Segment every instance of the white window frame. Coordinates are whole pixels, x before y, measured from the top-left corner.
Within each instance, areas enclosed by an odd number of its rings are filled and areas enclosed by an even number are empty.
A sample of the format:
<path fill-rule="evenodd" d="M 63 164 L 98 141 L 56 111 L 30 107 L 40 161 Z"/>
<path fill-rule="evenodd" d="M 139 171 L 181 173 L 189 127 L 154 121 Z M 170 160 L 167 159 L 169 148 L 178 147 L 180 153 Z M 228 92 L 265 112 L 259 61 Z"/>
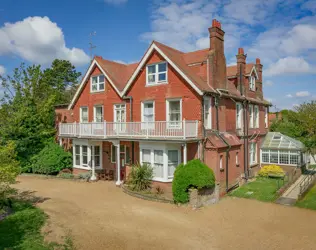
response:
<path fill-rule="evenodd" d="M 167 99 L 166 102 L 166 116 L 167 126 L 165 126 L 169 129 L 181 129 L 182 127 L 182 99 L 180 98 L 176 98 L 178 99 Z M 170 112 L 169 114 L 170 108 L 170 102 L 175 102 L 178 101 L 180 102 L 180 119 L 179 124 L 172 124 L 168 123 L 171 122 L 169 116 Z"/>
<path fill-rule="evenodd" d="M 119 123 L 123 121 L 118 121 L 117 112 L 115 111 L 119 110 L 121 114 L 123 110 L 124 112 L 124 122 L 121 124 L 115 124 L 114 129 L 115 130 L 120 132 L 124 132 L 126 128 L 126 104 L 125 103 L 121 104 L 114 104 L 113 108 L 114 116 L 114 121 L 115 123 Z"/>
<path fill-rule="evenodd" d="M 100 166 L 94 168 L 97 169 L 102 169 L 103 164 L 102 161 L 102 142 L 91 142 L 87 140 L 73 140 L 73 168 L 88 170 L 91 170 L 92 168 L 91 164 L 93 163 L 94 165 L 94 161 L 92 161 L 92 156 L 93 158 L 95 154 L 93 153 L 95 149 L 95 146 L 99 146 L 100 148 L 99 147 L 100 153 L 99 151 L 100 162 Z M 78 146 L 80 147 L 80 163 L 78 166 L 76 163 L 76 153 L 75 149 L 77 145 Z M 86 146 L 87 148 L 87 159 L 88 163 L 87 164 L 83 164 L 83 146 Z M 90 147 L 94 147 L 93 149 Z"/>
<path fill-rule="evenodd" d="M 167 61 L 164 61 L 162 62 L 150 64 L 146 66 L 146 86 L 153 86 L 163 84 L 167 84 L 168 82 L 168 65 Z M 166 64 L 166 71 L 160 72 L 158 72 L 159 66 L 161 64 Z M 159 74 L 166 74 L 166 80 L 160 81 L 158 80 L 159 76 Z M 155 75 L 155 82 L 149 82 L 148 79 L 148 77 L 151 75 Z M 148 67 L 149 68 L 151 66 L 155 66 L 155 73 L 149 73 Z"/>
<path fill-rule="evenodd" d="M 154 152 L 155 150 L 159 150 L 163 151 L 163 177 L 158 177 L 154 176 L 152 180 L 156 181 L 165 182 L 171 182 L 173 179 L 173 175 L 171 176 L 168 175 L 168 168 L 169 164 L 168 163 L 168 151 L 172 150 L 176 150 L 178 153 L 178 166 L 181 162 L 181 145 L 179 144 L 175 144 L 155 143 L 140 143 L 139 151 L 140 153 L 140 164 L 143 164 L 143 150 L 150 150 L 150 155 L 151 157 L 150 162 L 151 166 L 154 166 L 155 160 L 154 156 Z"/>
<path fill-rule="evenodd" d="M 103 105 L 95 105 L 94 108 L 94 117 L 93 121 L 96 122 L 97 122 L 97 121 L 96 117 L 97 119 L 96 112 L 97 108 L 102 108 L 102 113 L 101 122 L 105 121 L 104 120 L 104 109 Z"/>
<path fill-rule="evenodd" d="M 249 116 L 249 128 L 253 128 L 254 126 L 254 105 L 250 104 L 249 104 L 248 108 Z"/>
<path fill-rule="evenodd" d="M 117 156 L 116 153 L 116 146 L 113 144 L 111 144 L 111 163 L 116 163 Z M 119 147 L 124 146 L 124 150 L 121 150 L 121 147 L 120 150 L 120 154 L 124 154 L 124 162 L 126 165 L 127 156 L 126 158 L 127 154 L 126 152 L 127 150 L 127 146 L 125 145 L 119 145 L 121 146 Z M 115 156 L 113 160 L 113 151 L 115 152 Z"/>
<path fill-rule="evenodd" d="M 204 108 L 203 106 L 204 112 L 204 127 L 207 129 L 212 129 L 212 98 L 210 97 L 204 97 Z"/>
<path fill-rule="evenodd" d="M 254 114 L 254 128 L 259 128 L 259 123 L 260 125 L 259 121 L 260 123 L 259 118 L 260 114 L 259 107 L 258 105 L 254 105 L 254 112 L 253 110 Z"/>
<path fill-rule="evenodd" d="M 257 159 L 257 143 L 255 142 L 251 142 L 250 145 L 249 160 L 250 165 L 254 165 L 257 164 L 258 160 Z M 255 159 L 254 161 L 253 159 L 253 155 Z"/>
<path fill-rule="evenodd" d="M 142 121 L 141 128 L 144 129 L 155 129 L 155 101 L 145 101 L 141 102 L 141 123 Z M 153 123 L 151 124 L 147 124 L 145 123 L 144 114 L 145 108 L 145 104 L 148 104 L 151 103 L 153 104 Z"/>
<path fill-rule="evenodd" d="M 248 79 L 249 79 L 249 88 L 251 91 L 255 91 L 256 89 L 256 77 L 252 75 L 250 75 Z"/>
<path fill-rule="evenodd" d="M 261 157 L 260 158 L 262 164 L 277 164 L 287 166 L 296 166 L 301 164 L 301 155 L 300 151 L 286 150 L 267 149 L 266 149 L 261 149 L 260 152 Z M 276 151 L 278 156 L 278 162 L 276 163 L 271 163 L 270 158 L 271 160 L 271 151 Z M 280 156 L 282 153 L 284 156 L 285 152 L 287 152 L 288 158 L 288 164 L 284 163 L 281 163 Z M 291 155 L 297 155 L 298 159 L 298 163 L 296 164 L 291 164 Z M 268 161 L 264 161 L 263 158 L 263 154 L 267 154 L 269 159 Z"/>
<path fill-rule="evenodd" d="M 220 155 L 219 164 L 219 169 L 221 170 L 225 169 L 223 167 L 223 155 Z"/>
<path fill-rule="evenodd" d="M 89 110 L 88 106 L 83 106 L 81 107 L 80 108 L 80 123 L 85 123 L 89 122 Z M 82 112 L 83 114 L 83 109 L 87 109 L 87 121 L 83 121 L 83 119 Z"/>
<path fill-rule="evenodd" d="M 265 107 L 265 128 L 268 128 L 268 107 Z"/>
<path fill-rule="evenodd" d="M 242 103 L 238 102 L 236 104 L 236 129 L 241 129 L 243 125 L 243 108 Z"/>
<path fill-rule="evenodd" d="M 90 83 L 90 92 L 92 93 L 101 92 L 105 90 L 105 75 L 101 74 L 98 75 L 92 76 L 91 75 L 90 81 L 91 85 Z M 103 76 L 104 78 L 104 82 L 100 82 L 100 76 Z M 95 84 L 93 84 L 93 78 L 97 78 L 97 83 Z M 97 86 L 97 90 L 93 90 L 93 85 L 96 85 Z M 103 84 L 103 89 L 100 89 L 100 85 Z"/>

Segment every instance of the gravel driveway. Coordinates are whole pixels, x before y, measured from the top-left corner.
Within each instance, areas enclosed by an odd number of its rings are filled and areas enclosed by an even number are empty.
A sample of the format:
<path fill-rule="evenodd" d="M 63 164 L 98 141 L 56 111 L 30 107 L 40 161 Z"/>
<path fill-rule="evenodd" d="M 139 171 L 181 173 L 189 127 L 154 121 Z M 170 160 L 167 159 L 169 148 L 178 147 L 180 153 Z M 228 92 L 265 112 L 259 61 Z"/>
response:
<path fill-rule="evenodd" d="M 236 249 L 251 250 L 294 249 L 298 250 L 309 249 L 316 249 L 316 212 L 308 210 L 243 199 L 231 198 L 224 198 L 217 204 L 209 207 L 194 211 L 187 207 L 178 207 L 174 205 L 158 203 L 137 199 L 126 194 L 112 182 L 83 183 L 65 180 L 45 179 L 37 177 L 20 176 L 15 187 L 24 191 L 35 191 L 35 195 L 48 199 L 38 204 L 50 217 L 50 229 L 57 234 L 61 230 L 70 231 L 77 249 L 207 249 Z"/>

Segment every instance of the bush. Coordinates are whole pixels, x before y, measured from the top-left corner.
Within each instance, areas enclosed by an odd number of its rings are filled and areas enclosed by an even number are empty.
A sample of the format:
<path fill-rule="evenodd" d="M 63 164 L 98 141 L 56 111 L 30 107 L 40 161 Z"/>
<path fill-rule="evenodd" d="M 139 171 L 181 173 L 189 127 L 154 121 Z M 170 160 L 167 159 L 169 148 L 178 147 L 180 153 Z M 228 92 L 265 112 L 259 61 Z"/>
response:
<path fill-rule="evenodd" d="M 201 162 L 201 161 L 196 159 L 190 161 L 185 165 L 181 164 L 176 168 L 172 185 L 173 198 L 176 203 L 185 203 L 189 201 L 188 189 L 195 188 L 199 189 L 204 188 L 211 188 L 215 186 L 215 179 L 213 171 L 206 165 Z"/>
<path fill-rule="evenodd" d="M 278 176 L 284 176 L 284 172 L 282 168 L 280 166 L 276 165 L 268 165 L 263 167 L 262 167 L 258 173 L 259 176 L 262 177 L 269 177 L 269 175 Z"/>
<path fill-rule="evenodd" d="M 72 157 L 71 153 L 67 152 L 64 151 L 62 147 L 61 147 L 57 144 L 53 142 L 49 142 L 40 153 L 33 157 L 32 160 L 32 170 L 34 173 L 47 174 L 56 174 L 60 172 L 62 170 L 68 168 L 72 168 Z"/>
<path fill-rule="evenodd" d="M 136 164 L 138 165 L 133 165 L 132 168 L 131 172 L 129 176 L 129 180 L 128 183 L 132 190 L 141 191 L 148 189 L 151 187 L 153 175 L 153 171 L 152 167 L 148 164 L 144 164 L 142 165 Z"/>
<path fill-rule="evenodd" d="M 60 173 L 58 176 L 58 177 L 66 179 L 73 179 L 74 177 L 75 176 L 71 173 Z"/>

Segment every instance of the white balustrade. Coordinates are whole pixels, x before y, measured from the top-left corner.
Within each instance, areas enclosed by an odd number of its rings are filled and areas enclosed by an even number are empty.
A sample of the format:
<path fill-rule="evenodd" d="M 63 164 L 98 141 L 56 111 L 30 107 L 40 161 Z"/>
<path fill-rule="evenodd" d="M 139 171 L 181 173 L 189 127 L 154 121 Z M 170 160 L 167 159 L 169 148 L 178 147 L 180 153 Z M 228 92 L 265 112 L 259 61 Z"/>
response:
<path fill-rule="evenodd" d="M 86 123 L 61 123 L 59 126 L 59 132 L 60 136 L 76 137 L 89 138 L 133 138 L 146 139 L 150 138 L 161 139 L 163 138 L 180 139 L 196 138 L 198 134 L 198 121 L 192 121 L 184 120 L 180 122 L 157 121 L 153 122 L 106 122 L 96 123 L 97 122 Z"/>

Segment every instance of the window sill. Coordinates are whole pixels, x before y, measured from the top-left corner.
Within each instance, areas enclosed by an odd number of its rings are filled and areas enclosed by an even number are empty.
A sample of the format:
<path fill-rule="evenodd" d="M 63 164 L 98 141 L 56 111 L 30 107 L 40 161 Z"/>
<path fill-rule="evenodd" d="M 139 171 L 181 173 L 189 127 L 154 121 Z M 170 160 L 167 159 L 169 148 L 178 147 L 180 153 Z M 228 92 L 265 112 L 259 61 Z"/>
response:
<path fill-rule="evenodd" d="M 73 168 L 87 170 L 91 170 L 91 167 L 85 167 L 76 165 L 74 166 L 73 167 Z"/>
<path fill-rule="evenodd" d="M 104 90 L 101 90 L 97 91 L 90 91 L 91 94 L 100 93 L 106 91 Z"/>
<path fill-rule="evenodd" d="M 153 178 L 152 181 L 161 182 L 166 183 L 170 183 L 173 181 L 173 177 L 172 179 L 167 179 L 167 180 L 163 178 Z"/>
<path fill-rule="evenodd" d="M 252 163 L 251 165 L 250 163 L 250 168 L 253 168 L 259 165 L 259 163 Z"/>
<path fill-rule="evenodd" d="M 166 81 L 164 82 L 159 82 L 152 84 L 150 84 L 146 83 L 145 87 L 149 87 L 163 85 L 168 84 L 168 82 Z"/>

